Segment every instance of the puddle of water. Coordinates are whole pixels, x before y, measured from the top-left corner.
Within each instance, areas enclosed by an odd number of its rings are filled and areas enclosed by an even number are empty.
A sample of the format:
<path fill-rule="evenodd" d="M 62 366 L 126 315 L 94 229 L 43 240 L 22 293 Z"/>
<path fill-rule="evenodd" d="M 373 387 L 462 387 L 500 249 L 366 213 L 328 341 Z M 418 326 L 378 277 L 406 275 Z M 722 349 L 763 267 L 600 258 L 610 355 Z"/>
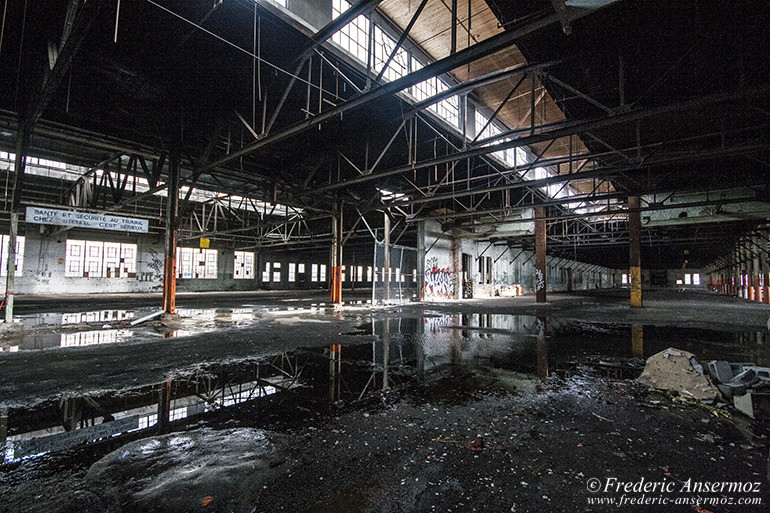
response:
<path fill-rule="evenodd" d="M 271 419 L 279 423 L 303 415 L 314 416 L 324 409 L 357 402 L 373 392 L 417 381 L 429 382 L 462 368 L 484 368 L 529 373 L 544 377 L 557 373 L 571 374 L 587 367 L 604 375 L 623 378 L 636 377 L 646 357 L 672 346 L 692 352 L 704 363 L 712 359 L 753 362 L 766 367 L 770 362 L 765 333 L 746 333 L 573 322 L 542 317 L 498 314 L 446 314 L 426 310 L 420 314 L 382 311 L 349 335 L 373 335 L 370 343 L 334 344 L 322 351 L 314 349 L 281 354 L 270 360 L 207 366 L 172 381 L 133 389 L 126 383 L 109 383 L 110 388 L 124 390 L 121 394 L 55 399 L 28 410 L 10 410 L 7 420 L 6 462 L 90 444 L 139 437 L 180 428 L 191 422 L 205 422 L 212 425 L 255 422 L 252 409 L 276 397 L 291 396 L 291 405 L 276 409 Z M 195 315 L 195 323 L 209 323 L 224 319 L 231 323 L 250 323 L 264 315 L 266 309 L 249 307 L 240 309 L 179 309 L 182 315 Z M 131 331 L 119 329 L 52 334 L 51 343 L 72 346 L 119 342 L 133 335 Z M 320 305 L 278 310 L 283 314 L 329 313 Z M 189 334 L 183 328 L 173 335 Z"/>

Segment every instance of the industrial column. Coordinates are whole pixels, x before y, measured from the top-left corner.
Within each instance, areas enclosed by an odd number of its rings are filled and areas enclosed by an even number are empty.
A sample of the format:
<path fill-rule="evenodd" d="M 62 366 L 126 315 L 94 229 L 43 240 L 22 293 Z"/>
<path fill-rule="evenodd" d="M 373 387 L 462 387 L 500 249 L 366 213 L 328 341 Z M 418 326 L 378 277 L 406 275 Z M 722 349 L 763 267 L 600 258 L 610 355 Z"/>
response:
<path fill-rule="evenodd" d="M 330 286 L 331 292 L 331 302 L 337 304 L 341 304 L 342 300 L 342 271 L 341 267 L 342 257 L 342 212 L 341 203 L 337 202 L 332 218 L 332 236 Z"/>
<path fill-rule="evenodd" d="M 181 167 L 181 142 L 176 134 L 175 139 L 170 153 L 168 177 L 165 246 L 165 255 L 163 289 L 163 309 L 166 314 L 175 314 L 176 275 L 176 261 L 179 193 L 179 186 Z"/>
<path fill-rule="evenodd" d="M 24 131 L 18 136 L 14 166 L 14 185 L 11 203 L 10 225 L 8 245 L 8 254 L 6 272 L 6 282 L 5 323 L 13 323 L 14 298 L 16 259 L 16 245 L 18 230 L 19 211 L 21 200 L 22 187 L 26 164 L 26 157 L 29 141 L 29 133 Z"/>
<path fill-rule="evenodd" d="M 641 229 L 641 224 L 640 201 L 638 196 L 628 197 L 629 215 L 629 252 L 630 262 L 629 277 L 631 300 L 631 307 L 642 307 L 642 284 L 641 261 L 640 249 Z"/>
<path fill-rule="evenodd" d="M 546 302 L 546 227 L 544 207 L 535 207 L 535 282 L 536 302 L 541 303 Z"/>
<path fill-rule="evenodd" d="M 768 233 L 765 229 L 761 234 L 760 241 L 762 246 L 761 257 L 761 266 L 763 274 L 763 292 L 762 299 L 765 304 L 770 304 L 770 276 L 768 272 L 768 264 L 767 237 Z"/>
<path fill-rule="evenodd" d="M 762 302 L 762 290 L 760 284 L 761 269 L 760 265 L 761 259 L 761 254 L 759 242 L 759 238 L 756 236 L 752 236 L 754 244 L 754 257 L 752 262 L 753 274 L 753 278 L 752 285 L 754 289 L 754 295 L 753 299 L 756 301 Z"/>
<path fill-rule="evenodd" d="M 383 262 L 384 267 L 387 274 L 387 278 L 384 283 L 385 294 L 384 295 L 384 302 L 389 305 L 390 301 L 390 290 L 391 274 L 390 235 L 391 227 L 390 218 L 387 211 L 384 214 L 384 246 L 383 251 L 384 255 Z"/>
<path fill-rule="evenodd" d="M 417 283 L 419 288 L 418 297 L 421 301 L 423 299 L 423 295 L 425 284 L 425 257 L 426 253 L 425 248 L 425 221 L 420 221 L 417 225 Z"/>

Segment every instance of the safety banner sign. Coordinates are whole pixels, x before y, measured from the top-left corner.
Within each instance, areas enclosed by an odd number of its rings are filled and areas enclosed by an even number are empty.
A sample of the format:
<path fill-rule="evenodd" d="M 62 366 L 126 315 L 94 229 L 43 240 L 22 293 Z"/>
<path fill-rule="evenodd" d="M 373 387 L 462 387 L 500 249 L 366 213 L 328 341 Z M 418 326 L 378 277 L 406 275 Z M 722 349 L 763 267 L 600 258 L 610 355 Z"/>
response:
<path fill-rule="evenodd" d="M 26 210 L 26 222 L 31 223 L 85 228 L 142 233 L 147 233 L 149 229 L 149 220 L 123 217 L 113 215 L 83 212 L 28 206 Z"/>

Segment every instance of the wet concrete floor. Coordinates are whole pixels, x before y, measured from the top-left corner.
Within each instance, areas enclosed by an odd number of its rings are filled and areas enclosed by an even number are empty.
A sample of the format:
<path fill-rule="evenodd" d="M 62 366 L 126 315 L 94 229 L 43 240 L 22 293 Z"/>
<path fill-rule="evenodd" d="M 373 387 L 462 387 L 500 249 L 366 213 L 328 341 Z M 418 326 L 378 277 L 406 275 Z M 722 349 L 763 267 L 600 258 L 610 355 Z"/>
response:
<path fill-rule="evenodd" d="M 671 346 L 693 352 L 704 362 L 716 358 L 770 365 L 761 307 L 720 325 L 713 314 L 740 307 L 732 300 L 706 296 L 705 312 L 682 312 L 682 326 L 670 326 L 668 310 L 659 326 L 653 320 L 656 297 L 639 324 L 627 324 L 623 305 L 604 295 L 558 298 L 544 309 L 515 303 L 507 314 L 495 302 L 425 305 L 372 309 L 363 295 L 339 310 L 316 299 L 281 298 L 269 301 L 181 309 L 183 323 L 169 328 L 155 324 L 130 329 L 126 323 L 153 309 L 140 304 L 131 309 L 27 313 L 22 340 L 0 354 L 0 407 L 7 438 L 0 476 L 1 510 L 18 511 L 611 511 L 619 508 L 596 499 L 620 500 L 622 493 L 591 493 L 591 480 L 668 480 L 679 485 L 690 480 L 758 482 L 758 493 L 668 494 L 664 497 L 686 501 L 682 504 L 623 505 L 622 511 L 761 511 L 767 506 L 767 425 L 721 409 L 715 411 L 642 388 L 634 382 L 648 356 Z M 605 305 L 602 323 L 583 319 L 595 303 Z M 757 500 L 765 505 L 709 504 L 698 500 Z M 657 300 L 664 305 L 670 297 L 664 292 Z M 699 294 L 683 301 L 705 301 Z"/>

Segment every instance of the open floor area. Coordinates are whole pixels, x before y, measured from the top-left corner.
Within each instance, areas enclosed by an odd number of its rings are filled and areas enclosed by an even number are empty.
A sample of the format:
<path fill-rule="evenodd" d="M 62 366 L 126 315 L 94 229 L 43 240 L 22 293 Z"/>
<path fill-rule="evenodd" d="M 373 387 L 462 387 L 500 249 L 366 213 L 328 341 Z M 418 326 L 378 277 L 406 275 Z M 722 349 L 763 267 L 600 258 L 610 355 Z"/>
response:
<path fill-rule="evenodd" d="M 767 497 L 768 425 L 735 412 L 650 390 L 636 382 L 647 358 L 673 345 L 706 360 L 724 358 L 770 366 L 767 325 L 770 305 L 751 305 L 710 292 L 650 290 L 645 310 L 630 310 L 623 295 L 610 291 L 556 295 L 544 306 L 527 297 L 372 308 L 363 295 L 341 307 L 295 294 L 210 295 L 211 307 L 202 307 L 194 297 L 179 297 L 180 322 L 171 328 L 158 321 L 133 328 L 121 325 L 149 310 L 153 297 L 120 297 L 133 306 L 111 320 L 102 320 L 112 311 L 72 312 L 75 303 L 31 301 L 20 321 L 28 326 L 15 349 L 0 352 L 0 391 L 8 412 L 9 462 L 0 475 L 6 508 L 23 511 L 111 510 L 187 511 L 205 507 L 220 511 L 563 511 L 579 505 L 596 512 L 610 508 L 586 487 L 589 479 L 629 481 L 665 479 L 682 486 L 687 480 L 712 481 L 716 475 L 759 484 L 758 493 L 739 494 L 743 499 Z M 141 427 L 157 422 L 164 394 L 168 394 L 169 417 L 163 435 Z M 671 498 L 717 500 L 725 494 L 679 494 Z M 716 511 L 756 511 L 757 507 L 724 504 Z M 60 428 L 63 411 L 80 427 L 70 431 Z M 671 511 L 670 505 L 645 505 L 649 511 Z M 605 494 L 603 498 L 619 500 L 622 495 Z"/>

